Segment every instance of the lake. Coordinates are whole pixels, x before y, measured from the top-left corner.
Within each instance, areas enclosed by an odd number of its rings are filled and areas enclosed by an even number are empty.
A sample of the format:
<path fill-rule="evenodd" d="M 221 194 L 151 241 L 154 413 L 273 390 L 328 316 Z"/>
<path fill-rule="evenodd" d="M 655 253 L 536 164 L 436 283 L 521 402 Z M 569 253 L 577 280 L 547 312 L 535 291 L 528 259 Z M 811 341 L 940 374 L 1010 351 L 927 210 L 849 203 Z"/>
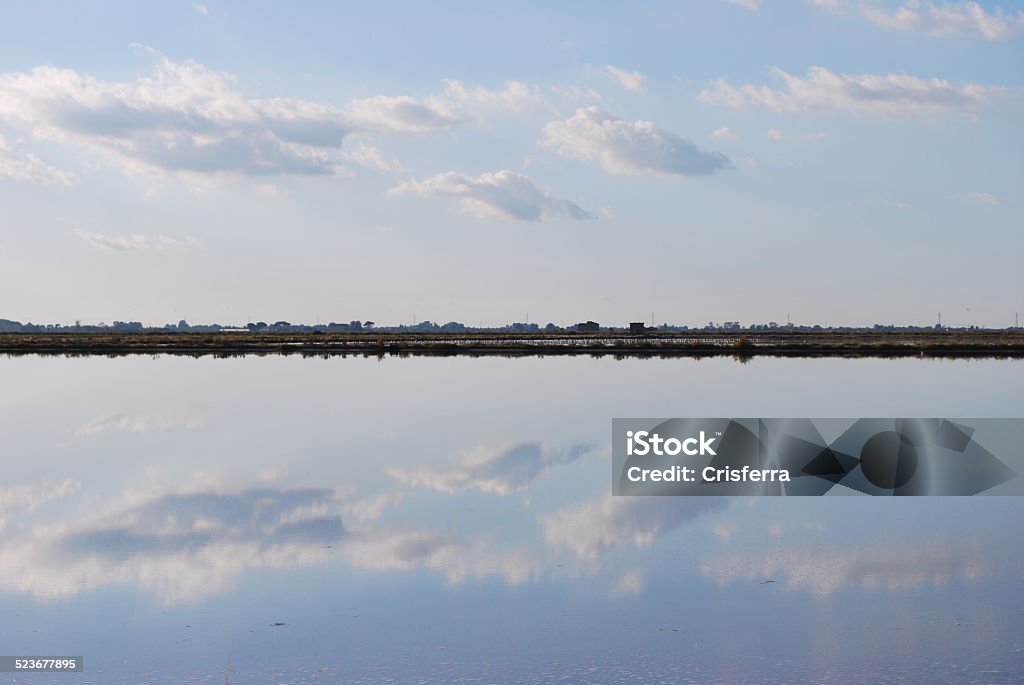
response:
<path fill-rule="evenodd" d="M 998 360 L 710 358 L 706 359 L 507 358 L 89 357 L 24 357 L 0 359 L 0 653 L 84 656 L 83 674 L 2 674 L 16 683 L 540 683 L 1021 682 L 1024 678 L 1024 497 L 820 498 L 611 497 L 610 419 L 629 416 L 898 417 L 1024 417 L 1024 361 Z"/>

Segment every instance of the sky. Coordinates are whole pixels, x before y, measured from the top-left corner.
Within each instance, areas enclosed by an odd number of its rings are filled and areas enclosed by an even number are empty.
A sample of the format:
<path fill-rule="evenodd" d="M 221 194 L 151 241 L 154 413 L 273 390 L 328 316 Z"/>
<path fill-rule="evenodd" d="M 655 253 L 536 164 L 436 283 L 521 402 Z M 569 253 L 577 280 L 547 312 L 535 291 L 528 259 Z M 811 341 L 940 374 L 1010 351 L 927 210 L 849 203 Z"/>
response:
<path fill-rule="evenodd" d="M 408 3 L 15 3 L 4 5 L 0 37 L 0 318 L 39 322 L 205 322 L 373 320 L 382 326 L 428 319 L 498 326 L 513 321 L 565 324 L 591 319 L 613 326 L 640 319 L 691 325 L 725 321 L 842 324 L 934 324 L 1007 326 L 1024 307 L 1022 214 L 1024 79 L 1024 2 L 719 0 L 714 2 Z"/>

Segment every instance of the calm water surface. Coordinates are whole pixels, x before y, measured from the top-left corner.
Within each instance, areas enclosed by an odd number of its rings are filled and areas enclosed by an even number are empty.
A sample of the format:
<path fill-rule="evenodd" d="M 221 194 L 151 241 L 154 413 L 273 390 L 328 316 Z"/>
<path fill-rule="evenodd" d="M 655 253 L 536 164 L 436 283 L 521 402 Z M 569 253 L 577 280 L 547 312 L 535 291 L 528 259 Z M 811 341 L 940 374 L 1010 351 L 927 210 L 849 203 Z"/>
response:
<path fill-rule="evenodd" d="M 525 682 L 592 683 L 964 682 L 1019 683 L 1024 679 L 1024 498 L 610 498 L 609 421 L 615 416 L 1024 416 L 1024 362 L 1007 361 L 787 359 L 624 360 L 578 358 L 520 359 L 82 358 L 0 359 L 0 654 L 83 655 L 84 674 L 0 676 L 0 683 L 458 683 Z"/>

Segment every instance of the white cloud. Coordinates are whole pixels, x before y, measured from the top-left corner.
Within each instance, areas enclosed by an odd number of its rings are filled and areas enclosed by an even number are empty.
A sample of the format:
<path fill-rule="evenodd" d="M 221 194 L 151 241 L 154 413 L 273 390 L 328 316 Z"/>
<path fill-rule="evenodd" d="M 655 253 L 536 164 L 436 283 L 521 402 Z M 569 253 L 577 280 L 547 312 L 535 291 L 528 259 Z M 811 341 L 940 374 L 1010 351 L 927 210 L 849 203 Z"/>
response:
<path fill-rule="evenodd" d="M 496 447 L 484 446 L 462 456 L 457 465 L 438 469 L 388 469 L 389 475 L 405 485 L 413 487 L 425 487 L 447 493 L 453 493 L 474 489 L 485 492 L 507 495 L 527 488 L 536 480 L 545 476 L 554 468 L 577 460 L 588 448 L 584 446 L 575 446 L 565 449 L 555 448 L 536 443 L 528 443 L 507 447 Z"/>
<path fill-rule="evenodd" d="M 570 552 L 585 561 L 596 562 L 605 551 L 631 543 L 637 547 L 649 547 L 657 537 L 686 523 L 709 511 L 724 508 L 727 504 L 727 499 L 711 497 L 614 497 L 609 495 L 597 501 L 574 507 L 565 508 L 541 520 L 546 542 L 552 547 Z"/>
<path fill-rule="evenodd" d="M 895 6 L 874 2 L 845 2 L 841 0 L 816 0 L 812 3 L 838 13 L 854 12 L 875 24 L 887 28 L 904 31 L 918 31 L 934 36 L 968 35 L 980 37 L 991 41 L 1006 40 L 1024 33 L 1024 11 L 1008 12 L 998 7 L 990 12 L 976 2 L 936 2 L 929 0 L 907 0 Z"/>
<path fill-rule="evenodd" d="M 823 67 L 817 66 L 809 68 L 806 78 L 795 76 L 775 67 L 772 73 L 782 81 L 782 87 L 777 89 L 766 86 L 747 85 L 735 86 L 722 79 L 700 93 L 697 98 L 704 103 L 738 108 L 761 107 L 778 112 L 834 111 L 867 116 L 909 116 L 955 110 L 974 110 L 989 101 L 996 92 L 995 88 L 972 83 L 955 85 L 937 78 L 928 79 L 898 74 L 876 75 L 849 75 L 837 74 Z"/>
<path fill-rule="evenodd" d="M 194 2 L 192 5 L 193 9 L 198 13 L 204 15 L 208 15 L 209 11 L 208 6 L 202 3 L 198 3 Z"/>
<path fill-rule="evenodd" d="M 645 577 L 638 571 L 633 571 L 623 575 L 618 581 L 612 591 L 612 596 L 617 597 L 634 596 L 639 594 L 644 590 L 645 584 Z"/>
<path fill-rule="evenodd" d="M 601 67 L 602 71 L 618 83 L 622 87 L 633 92 L 642 93 L 646 93 L 646 78 L 640 71 L 630 71 L 613 66 L 609 64 Z"/>
<path fill-rule="evenodd" d="M 658 128 L 650 121 L 629 122 L 611 115 L 596 107 L 579 108 L 574 115 L 563 121 L 552 121 L 544 127 L 541 145 L 553 149 L 560 155 L 599 162 L 605 170 L 612 173 L 627 174 L 637 173 L 674 174 L 689 176 L 706 175 L 732 166 L 729 160 L 722 154 L 702 150 L 692 143 L 667 130 Z"/>
<path fill-rule="evenodd" d="M 553 96 L 557 97 L 562 103 L 567 103 L 572 106 L 578 106 L 582 104 L 591 104 L 600 102 L 605 99 L 600 92 L 591 87 L 575 85 L 553 85 L 548 87 Z"/>
<path fill-rule="evenodd" d="M 409 96 L 376 96 L 351 101 L 345 111 L 345 121 L 354 128 L 374 133 L 399 133 L 410 134 L 423 133 L 451 128 L 469 121 L 468 115 L 459 111 L 447 102 L 433 98 L 421 101 Z"/>
<path fill-rule="evenodd" d="M 713 526 L 713 532 L 716 537 L 726 540 L 731 539 L 737 529 L 737 525 L 733 523 L 721 523 Z"/>
<path fill-rule="evenodd" d="M 134 585 L 156 594 L 166 604 L 197 601 L 226 589 L 248 568 L 297 566 L 330 559 L 329 545 L 344 539 L 348 531 L 329 510 L 336 498 L 332 491 L 308 489 L 280 490 L 262 488 L 233 493 L 202 491 L 163 494 L 134 501 L 132 497 L 109 513 L 94 519 L 33 529 L 31 536 L 9 541 L 0 550 L 0 591 L 23 593 L 42 598 L 70 597 L 87 590 L 110 585 Z"/>
<path fill-rule="evenodd" d="M 29 153 L 22 155 L 11 148 L 4 137 L 0 134 L 0 180 L 24 181 L 38 183 L 44 185 L 58 185 L 71 186 L 78 182 L 77 176 L 73 173 L 60 170 L 43 162 L 33 154 Z"/>
<path fill-rule="evenodd" d="M 354 148 L 344 148 L 342 155 L 345 160 L 366 168 L 381 172 L 394 173 L 404 171 L 405 167 L 398 160 L 388 160 L 378 148 L 359 142 Z"/>
<path fill-rule="evenodd" d="M 538 86 L 518 81 L 505 81 L 501 90 L 493 90 L 478 86 L 469 86 L 458 80 L 446 79 L 444 93 L 438 99 L 452 104 L 464 111 L 471 111 L 485 109 L 520 111 L 532 108 L 545 108 L 550 106 Z"/>
<path fill-rule="evenodd" d="M 351 501 L 346 501 L 342 507 L 342 513 L 345 518 L 358 524 L 362 524 L 379 518 L 386 509 L 396 506 L 404 500 L 406 495 L 402 492 L 391 492 Z"/>
<path fill-rule="evenodd" d="M 328 489 L 278 489 L 260 487 L 239 491 L 199 490 L 126 496 L 105 514 L 31 529 L 31 533 L 8 539 L 0 548 L 0 592 L 15 592 L 48 599 L 71 597 L 88 590 L 115 585 L 134 586 L 153 593 L 165 604 L 194 602 L 230 589 L 248 569 L 304 566 L 340 558 L 356 568 L 377 572 L 425 570 L 437 572 L 452 584 L 472 579 L 498 578 L 511 585 L 526 582 L 540 575 L 539 560 L 520 549 L 499 553 L 481 543 L 423 529 L 354 530 L 344 525 L 338 512 L 344 505 L 338 492 Z M 0 506 L 10 500 L 25 508 L 73 491 L 77 484 L 70 482 L 0 492 Z"/>
<path fill-rule="evenodd" d="M 787 135 L 780 129 L 774 128 L 769 130 L 767 134 L 769 139 L 779 142 L 799 143 L 812 142 L 818 142 L 826 138 L 825 132 L 818 132 L 809 134 L 797 135 Z"/>
<path fill-rule="evenodd" d="M 11 514 L 20 512 L 31 513 L 43 505 L 47 503 L 74 493 L 79 488 L 79 483 L 71 479 L 65 479 L 60 481 L 46 481 L 30 484 L 19 485 L 0 490 L 0 532 L 6 527 L 7 519 Z"/>
<path fill-rule="evenodd" d="M 238 89 L 233 76 L 208 69 L 193 61 L 177 63 L 161 57 L 154 72 L 131 82 L 108 82 L 67 69 L 40 66 L 27 73 L 0 74 L 0 118 L 29 129 L 35 137 L 83 145 L 102 152 L 133 170 L 152 169 L 198 173 L 234 172 L 255 175 L 280 174 L 331 174 L 337 165 L 324 153 L 328 146 L 340 146 L 342 137 L 351 130 L 351 124 L 339 110 L 299 100 L 249 100 Z"/>
<path fill-rule="evenodd" d="M 176 238 L 160 234 L 155 235 L 139 234 L 118 235 L 114 236 L 91 231 L 84 231 L 76 229 L 75 234 L 91 245 L 98 248 L 116 251 L 134 251 L 165 250 L 183 248 L 205 248 L 205 242 L 201 239 L 190 236 Z"/>
<path fill-rule="evenodd" d="M 978 191 L 959 194 L 957 197 L 961 199 L 992 206 L 996 206 L 1001 204 L 1001 200 L 996 196 L 990 193 Z"/>
<path fill-rule="evenodd" d="M 590 219 L 595 217 L 571 201 L 554 197 L 546 190 L 538 186 L 527 176 L 506 169 L 493 173 L 485 173 L 476 178 L 452 171 L 435 175 L 422 181 L 411 180 L 402 183 L 387 192 L 391 195 L 411 195 L 423 197 L 441 196 L 458 199 L 464 211 L 479 218 L 494 218 L 536 221 L 549 218 Z"/>
<path fill-rule="evenodd" d="M 900 591 L 929 586 L 940 586 L 955 578 L 977 579 L 986 572 L 985 564 L 974 551 L 952 544 L 933 544 L 924 546 L 900 545 L 836 550 L 808 549 L 776 550 L 763 555 L 738 555 L 707 560 L 701 564 L 701 573 L 723 585 L 735 582 L 760 582 L 766 580 L 777 580 L 790 589 L 807 591 L 820 596 L 826 596 L 848 588 Z"/>
<path fill-rule="evenodd" d="M 722 127 L 713 131 L 712 135 L 717 138 L 732 141 L 739 140 L 740 136 L 729 127 Z"/>
<path fill-rule="evenodd" d="M 277 199 L 284 198 L 287 194 L 284 190 L 277 185 L 272 183 L 265 183 L 257 185 L 257 191 L 261 195 L 268 198 Z"/>
<path fill-rule="evenodd" d="M 726 0 L 726 2 L 742 7 L 751 11 L 758 11 L 760 7 L 760 0 Z"/>
<path fill-rule="evenodd" d="M 347 159 L 369 166 L 395 168 L 397 163 L 381 159 L 372 148 L 341 151 L 347 135 L 418 134 L 441 131 L 475 120 L 488 111 L 515 111 L 544 101 L 537 87 L 511 80 L 497 91 L 449 80 L 441 93 L 423 98 L 383 95 L 353 100 L 341 106 L 285 97 L 258 99 L 246 97 L 233 75 L 216 71 L 194 61 L 175 62 L 145 47 L 141 48 L 157 59 L 153 72 L 128 82 L 107 81 L 69 69 L 42 66 L 25 73 L 0 73 L 0 121 L 30 132 L 34 137 L 89 147 L 131 172 L 160 171 L 186 174 L 299 175 L 341 175 Z"/>
<path fill-rule="evenodd" d="M 394 572 L 424 569 L 439 572 L 450 584 L 458 584 L 470 579 L 479 580 L 496 576 L 511 585 L 522 584 L 539 575 L 540 567 L 538 560 L 528 553 L 521 551 L 498 553 L 477 544 L 461 540 L 453 536 L 420 529 L 393 529 L 356 532 L 351 534 L 340 547 L 340 552 L 352 567 L 379 572 Z"/>
<path fill-rule="evenodd" d="M 350 101 L 345 112 L 353 130 L 374 133 L 397 133 L 418 134 L 447 129 L 479 119 L 483 111 L 521 111 L 531 107 L 548 105 L 538 87 L 518 81 L 506 81 L 500 91 L 478 86 L 469 86 L 458 80 L 446 79 L 442 93 L 419 100 L 409 96 L 377 96 Z"/>
<path fill-rule="evenodd" d="M 78 437 L 92 436 L 114 432 L 146 433 L 153 432 L 164 432 L 177 429 L 194 430 L 202 427 L 206 423 L 202 419 L 188 418 L 151 417 L 119 414 L 95 419 L 75 430 L 74 435 Z"/>

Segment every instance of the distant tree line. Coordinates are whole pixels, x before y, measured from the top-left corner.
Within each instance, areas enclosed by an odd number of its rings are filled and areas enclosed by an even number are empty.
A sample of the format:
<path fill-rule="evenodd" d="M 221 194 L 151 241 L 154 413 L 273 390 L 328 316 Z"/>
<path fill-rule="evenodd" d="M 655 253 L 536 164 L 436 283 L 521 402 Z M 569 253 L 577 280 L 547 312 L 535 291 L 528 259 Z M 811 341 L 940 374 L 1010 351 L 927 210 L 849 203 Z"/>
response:
<path fill-rule="evenodd" d="M 903 332 L 949 330 L 1020 330 L 1019 326 L 991 329 L 974 325 L 956 328 L 936 324 L 931 326 L 884 324 L 862 327 L 783 324 L 773 322 L 743 325 L 739 321 L 709 322 L 700 328 L 664 323 L 656 328 L 635 322 L 622 326 L 604 326 L 592 320 L 565 326 L 548 323 L 543 326 L 536 323 L 516 322 L 497 327 L 471 326 L 455 321 L 440 324 L 427 320 L 418 323 L 393 326 L 378 326 L 372 321 L 353 320 L 346 323 L 333 322 L 313 325 L 292 323 L 282 320 L 271 323 L 261 321 L 240 326 L 221 324 L 190 324 L 185 320 L 160 326 L 146 326 L 138 321 L 89 324 L 76 323 L 72 325 L 22 323 L 18 321 L 0 318 L 0 333 L 67 332 L 143 333 L 148 332 L 208 332 L 235 331 L 257 333 L 300 332 L 349 333 L 448 333 L 468 333 L 479 332 L 502 333 L 622 333 L 691 332 L 713 333 L 768 332 L 817 332 L 821 331 L 842 332 Z"/>

